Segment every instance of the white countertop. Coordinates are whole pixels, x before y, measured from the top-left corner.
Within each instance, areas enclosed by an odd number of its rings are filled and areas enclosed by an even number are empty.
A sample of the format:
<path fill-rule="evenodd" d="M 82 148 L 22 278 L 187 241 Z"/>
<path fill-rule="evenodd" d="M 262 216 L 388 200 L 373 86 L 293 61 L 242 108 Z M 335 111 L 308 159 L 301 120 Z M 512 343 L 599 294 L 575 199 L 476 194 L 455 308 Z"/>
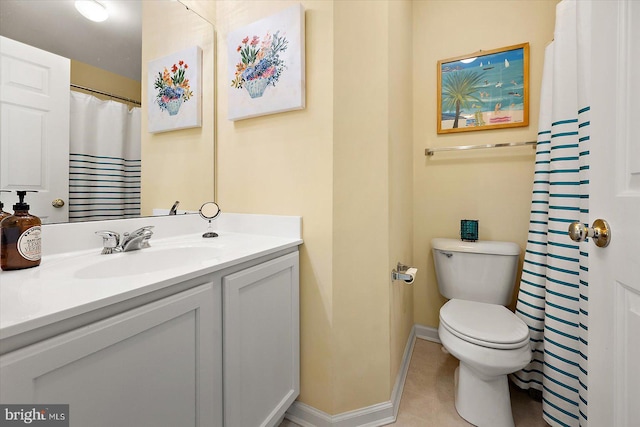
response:
<path fill-rule="evenodd" d="M 72 252 L 44 255 L 40 267 L 0 272 L 0 339 L 4 339 L 113 304 L 254 259 L 300 245 L 303 241 L 293 233 L 277 233 L 278 235 L 252 234 L 215 229 L 220 237 L 208 239 L 202 238 L 202 232 L 186 234 L 158 239 L 151 238 L 151 248 L 124 253 L 101 255 L 99 247 Z M 143 272 L 132 271 L 140 265 L 149 263 L 152 259 L 155 267 Z"/>

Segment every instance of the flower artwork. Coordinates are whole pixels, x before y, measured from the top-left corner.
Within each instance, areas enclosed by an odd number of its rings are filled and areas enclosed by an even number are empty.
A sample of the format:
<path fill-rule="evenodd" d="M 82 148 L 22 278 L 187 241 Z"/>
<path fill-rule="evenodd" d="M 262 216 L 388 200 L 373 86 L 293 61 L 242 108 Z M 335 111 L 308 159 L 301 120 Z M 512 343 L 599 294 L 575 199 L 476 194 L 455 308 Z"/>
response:
<path fill-rule="evenodd" d="M 299 3 L 279 13 L 232 32 L 228 35 L 230 89 L 229 98 L 229 120 L 236 120 L 304 108 L 304 10 Z"/>
<path fill-rule="evenodd" d="M 188 64 L 184 60 L 179 60 L 177 64 L 173 63 L 170 73 L 166 66 L 163 71 L 158 73 L 154 86 L 156 90 L 156 102 L 160 109 L 167 112 L 171 116 L 176 115 L 179 111 L 181 105 L 192 97 L 193 93 L 189 85 L 189 79 L 185 78 L 185 73 L 188 68 Z"/>
<path fill-rule="evenodd" d="M 202 51 L 198 46 L 193 47 L 149 62 L 148 73 L 148 127 L 149 132 L 160 132 L 201 126 L 201 75 Z"/>
<path fill-rule="evenodd" d="M 239 89 L 246 89 L 251 98 L 261 97 L 268 85 L 275 86 L 286 67 L 286 65 L 280 57 L 280 53 L 286 51 L 288 43 L 287 39 L 277 31 L 273 36 L 268 32 L 262 39 L 255 35 L 250 40 L 248 36 L 244 38 L 238 46 L 236 50 L 240 53 L 241 59 L 236 65 L 235 79 L 231 83 L 234 88 Z"/>

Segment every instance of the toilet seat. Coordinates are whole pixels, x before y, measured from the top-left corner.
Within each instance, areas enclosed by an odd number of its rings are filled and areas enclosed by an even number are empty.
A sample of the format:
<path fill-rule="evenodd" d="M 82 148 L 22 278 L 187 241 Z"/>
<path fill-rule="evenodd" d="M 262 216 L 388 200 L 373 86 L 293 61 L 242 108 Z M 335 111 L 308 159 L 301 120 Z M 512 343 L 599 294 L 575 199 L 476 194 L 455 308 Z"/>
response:
<path fill-rule="evenodd" d="M 440 309 L 440 323 L 451 333 L 461 339 L 480 346 L 497 349 L 509 349 L 520 348 L 529 342 L 529 331 L 527 325 L 518 317 L 504 306 L 457 299 L 451 299 Z"/>

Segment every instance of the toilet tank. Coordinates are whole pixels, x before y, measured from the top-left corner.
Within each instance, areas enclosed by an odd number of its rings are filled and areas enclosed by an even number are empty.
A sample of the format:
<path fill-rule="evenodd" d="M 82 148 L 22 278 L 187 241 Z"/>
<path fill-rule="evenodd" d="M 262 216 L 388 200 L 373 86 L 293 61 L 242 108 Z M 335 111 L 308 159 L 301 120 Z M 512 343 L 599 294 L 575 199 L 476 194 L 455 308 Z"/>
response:
<path fill-rule="evenodd" d="M 438 285 L 441 295 L 449 299 L 461 299 L 503 305 L 510 304 L 516 279 L 520 248 L 515 242 L 484 241 L 468 242 L 452 239 L 436 238 L 431 241 Z"/>

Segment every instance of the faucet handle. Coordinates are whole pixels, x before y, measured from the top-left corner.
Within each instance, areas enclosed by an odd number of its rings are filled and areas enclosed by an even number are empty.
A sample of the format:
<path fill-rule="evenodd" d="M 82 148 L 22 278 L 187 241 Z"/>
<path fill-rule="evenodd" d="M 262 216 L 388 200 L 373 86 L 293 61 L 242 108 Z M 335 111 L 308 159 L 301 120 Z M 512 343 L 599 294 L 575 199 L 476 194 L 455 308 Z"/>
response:
<path fill-rule="evenodd" d="M 154 226 L 145 226 L 130 232 L 132 233 L 127 233 L 131 236 L 134 237 L 139 235 L 148 234 L 150 238 L 153 233 L 152 228 L 153 230 Z"/>
<path fill-rule="evenodd" d="M 94 232 L 103 238 L 103 247 L 102 254 L 109 254 L 113 253 L 114 249 L 116 249 L 120 241 L 120 237 L 119 233 L 107 230 L 102 230 Z"/>

